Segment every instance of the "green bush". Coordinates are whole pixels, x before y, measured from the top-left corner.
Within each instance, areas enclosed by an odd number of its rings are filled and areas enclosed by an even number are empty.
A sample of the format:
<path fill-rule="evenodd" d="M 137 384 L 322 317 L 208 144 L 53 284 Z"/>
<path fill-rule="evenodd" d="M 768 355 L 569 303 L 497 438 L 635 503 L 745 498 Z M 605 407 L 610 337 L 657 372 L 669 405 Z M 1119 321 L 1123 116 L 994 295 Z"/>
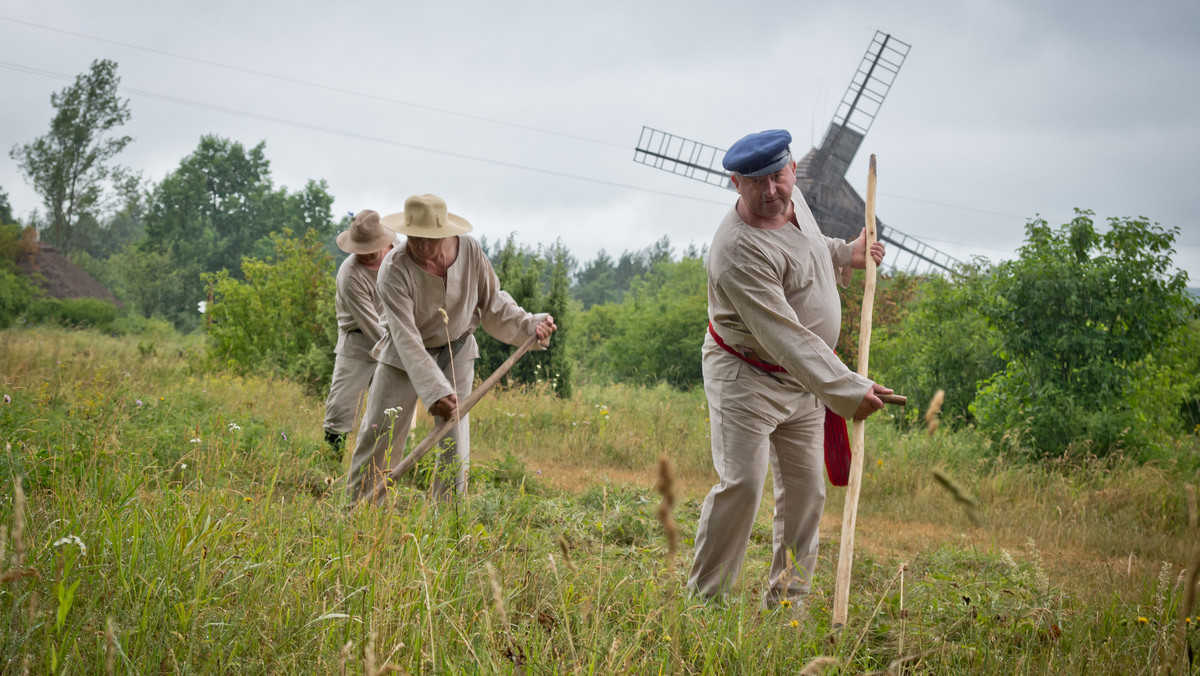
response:
<path fill-rule="evenodd" d="M 302 238 L 294 238 L 289 230 L 269 236 L 275 248 L 270 260 L 246 259 L 242 265 L 244 281 L 233 278 L 227 271 L 204 275 L 212 301 L 206 309 L 207 357 L 211 366 L 230 368 L 239 373 L 267 373 L 295 378 L 316 396 L 324 394 L 332 376 L 332 354 L 336 341 L 336 323 L 334 300 L 336 287 L 333 260 L 324 249 L 318 232 L 312 229 Z"/>
<path fill-rule="evenodd" d="M 119 313 L 118 308 L 110 302 L 94 298 L 60 299 L 49 297 L 43 297 L 35 300 L 30 304 L 26 312 L 27 322 L 34 324 L 53 323 L 63 327 L 72 329 L 93 328 L 104 330 L 111 328 Z"/>
<path fill-rule="evenodd" d="M 880 382 L 907 396 L 910 401 L 904 420 L 915 425 L 938 389 L 944 390 L 945 397 L 942 408 L 942 421 L 958 426 L 975 423 L 969 408 L 980 386 L 1005 366 L 1005 361 L 996 355 L 1001 337 L 981 313 L 979 307 L 988 292 L 989 273 L 976 263 L 961 267 L 952 279 L 933 277 L 923 280 L 898 324 L 879 326 L 874 335 L 871 356 L 872 375 Z"/>
<path fill-rule="evenodd" d="M 1044 458 L 1082 449 L 1101 457 L 1116 451 L 1144 451 L 1156 435 L 1151 414 L 1139 407 L 1138 382 L 1157 371 L 1154 357 L 1170 346 L 1171 340 L 1196 314 L 1197 305 L 1186 291 L 1187 273 L 1172 270 L 1171 261 L 1177 229 L 1164 230 L 1142 219 L 1110 218 L 1107 232 L 1097 232 L 1090 211 L 1077 210 L 1075 220 L 1055 230 L 1038 218 L 1027 225 L 1027 240 L 1017 260 L 1000 263 L 981 306 L 983 313 L 999 331 L 1001 353 L 1009 363 L 981 392 L 972 406 L 981 427 L 997 444 Z M 1169 406 L 1177 411 L 1181 403 L 1178 397 Z"/>
<path fill-rule="evenodd" d="M 9 270 L 5 266 L 0 266 L 0 328 L 7 328 L 12 325 L 15 319 L 24 313 L 39 292 L 35 287 L 28 282 L 24 276 Z"/>

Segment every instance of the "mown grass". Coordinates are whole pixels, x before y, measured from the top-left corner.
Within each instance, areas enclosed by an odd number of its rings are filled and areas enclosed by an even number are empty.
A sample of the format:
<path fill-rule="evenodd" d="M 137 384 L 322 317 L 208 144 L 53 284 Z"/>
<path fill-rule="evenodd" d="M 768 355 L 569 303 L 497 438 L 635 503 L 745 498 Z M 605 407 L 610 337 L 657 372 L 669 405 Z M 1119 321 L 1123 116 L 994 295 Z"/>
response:
<path fill-rule="evenodd" d="M 474 462 L 470 496 L 447 504 L 428 500 L 427 466 L 390 493 L 386 506 L 345 512 L 343 459 L 329 458 L 319 437 L 322 406 L 289 383 L 200 373 L 197 343 L 160 337 L 154 345 L 89 333 L 36 330 L 0 332 L 0 445 L 0 673 L 113 673 L 795 673 L 822 656 L 830 673 L 1187 673 L 1197 610 L 1185 607 L 1185 574 L 1198 546 L 1183 485 L 1195 483 L 1200 442 L 1189 437 L 1151 466 L 1090 462 L 1031 468 L 994 458 L 972 432 L 902 433 L 887 424 L 870 424 L 848 626 L 829 626 L 844 490 L 830 488 L 815 590 L 804 607 L 759 609 L 770 548 L 769 500 L 763 505 L 739 586 L 723 605 L 689 599 L 684 588 L 699 503 L 712 481 L 703 394 L 590 384 L 567 402 L 539 388 L 497 392 L 472 412 Z M 675 467 L 680 551 L 671 554 L 655 514 L 654 467 L 663 454 Z M 948 477 L 965 494 L 957 500 L 936 475 Z"/>

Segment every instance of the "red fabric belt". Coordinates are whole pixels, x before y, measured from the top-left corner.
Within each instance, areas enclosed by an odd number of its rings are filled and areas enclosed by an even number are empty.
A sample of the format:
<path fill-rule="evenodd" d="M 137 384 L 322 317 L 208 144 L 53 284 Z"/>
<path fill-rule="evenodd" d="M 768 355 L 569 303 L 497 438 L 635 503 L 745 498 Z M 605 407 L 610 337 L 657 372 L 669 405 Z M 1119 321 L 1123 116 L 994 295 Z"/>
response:
<path fill-rule="evenodd" d="M 849 477 L 851 452 L 845 420 L 825 406 L 824 437 L 824 460 L 830 482 L 836 486 L 847 486 Z M 710 321 L 707 330 L 722 349 L 754 367 L 770 373 L 787 373 L 783 366 L 768 364 L 745 356 L 724 342 L 715 331 Z"/>
<path fill-rule="evenodd" d="M 725 343 L 715 331 L 711 321 L 708 323 L 708 331 L 715 341 L 722 349 L 749 364 L 753 366 L 769 373 L 786 373 L 786 369 L 782 366 L 770 364 L 749 358 Z"/>

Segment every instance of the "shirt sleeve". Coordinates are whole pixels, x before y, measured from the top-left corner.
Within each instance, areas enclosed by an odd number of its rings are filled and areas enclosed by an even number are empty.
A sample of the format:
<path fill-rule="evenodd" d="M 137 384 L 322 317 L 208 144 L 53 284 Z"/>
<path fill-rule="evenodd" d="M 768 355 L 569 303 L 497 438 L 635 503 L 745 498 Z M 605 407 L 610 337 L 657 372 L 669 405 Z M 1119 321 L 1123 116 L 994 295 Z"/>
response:
<path fill-rule="evenodd" d="M 521 345 L 535 330 L 537 325 L 547 314 L 532 314 L 521 308 L 509 294 L 499 288 L 499 280 L 490 262 L 481 252 L 477 263 L 479 270 L 478 290 L 479 296 L 480 327 L 497 340 L 512 345 Z"/>
<path fill-rule="evenodd" d="M 346 291 L 346 307 L 356 324 L 358 328 L 372 345 L 378 342 L 382 336 L 382 329 L 380 325 L 380 315 L 375 302 L 375 298 L 378 292 L 373 280 L 369 280 L 356 274 L 350 278 Z"/>
<path fill-rule="evenodd" d="M 851 282 L 853 270 L 851 266 L 853 251 L 853 244 L 839 238 L 826 237 L 826 242 L 833 264 L 838 285 L 843 288 L 847 288 Z"/>
<path fill-rule="evenodd" d="M 824 341 L 801 323 L 783 293 L 783 287 L 778 275 L 766 261 L 757 264 L 751 261 L 729 268 L 717 282 L 718 288 L 728 299 L 755 340 L 810 392 L 842 417 L 851 418 L 872 384 L 870 380 L 848 369 Z"/>

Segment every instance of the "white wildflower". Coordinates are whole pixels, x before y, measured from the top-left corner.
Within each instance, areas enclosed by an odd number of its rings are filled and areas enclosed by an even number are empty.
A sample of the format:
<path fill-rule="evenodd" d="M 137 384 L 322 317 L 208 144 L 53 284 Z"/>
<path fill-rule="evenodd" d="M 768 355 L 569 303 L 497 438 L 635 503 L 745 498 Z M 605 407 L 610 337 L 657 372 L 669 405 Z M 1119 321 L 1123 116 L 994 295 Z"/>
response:
<path fill-rule="evenodd" d="M 384 410 L 385 415 L 390 418 L 394 418 L 398 416 L 402 410 L 399 406 L 390 408 Z"/>
<path fill-rule="evenodd" d="M 192 438 L 189 443 L 197 444 L 195 443 L 201 443 L 201 439 L 199 438 Z"/>
<path fill-rule="evenodd" d="M 87 552 L 87 548 L 84 542 L 77 536 L 73 534 L 71 534 L 61 538 L 53 543 L 53 547 L 59 547 L 64 545 L 73 544 L 79 548 L 81 556 L 85 556 Z"/>
<path fill-rule="evenodd" d="M 241 430 L 242 428 L 234 422 L 230 422 L 228 425 L 228 430 L 231 431 Z"/>

